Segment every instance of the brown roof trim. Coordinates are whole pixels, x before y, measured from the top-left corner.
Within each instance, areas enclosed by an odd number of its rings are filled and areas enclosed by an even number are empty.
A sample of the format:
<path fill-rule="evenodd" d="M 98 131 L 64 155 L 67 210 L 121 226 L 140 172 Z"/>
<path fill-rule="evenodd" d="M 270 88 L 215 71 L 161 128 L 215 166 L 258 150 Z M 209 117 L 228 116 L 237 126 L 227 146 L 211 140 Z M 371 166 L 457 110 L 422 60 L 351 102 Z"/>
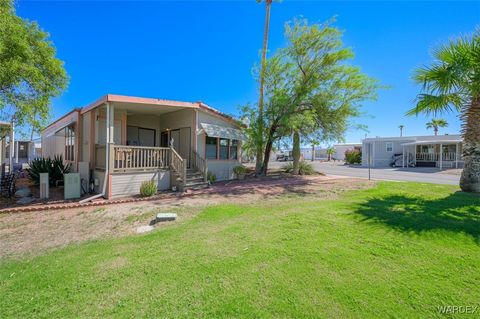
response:
<path fill-rule="evenodd" d="M 48 125 L 44 130 L 45 130 L 62 119 L 74 112 L 80 112 L 80 114 L 86 113 L 107 102 L 132 103 L 142 104 L 159 105 L 172 106 L 196 109 L 200 109 L 225 120 L 230 122 L 235 125 L 242 126 L 244 125 L 232 117 L 215 109 L 200 101 L 198 102 L 187 102 L 171 100 L 139 97 L 121 95 L 111 94 L 106 94 L 95 101 L 82 108 L 76 108 Z"/>
<path fill-rule="evenodd" d="M 56 123 L 75 112 L 80 112 L 81 110 L 81 108 L 74 108 L 74 109 L 60 117 L 55 120 L 42 130 L 42 132 L 46 131 L 48 129 Z"/>

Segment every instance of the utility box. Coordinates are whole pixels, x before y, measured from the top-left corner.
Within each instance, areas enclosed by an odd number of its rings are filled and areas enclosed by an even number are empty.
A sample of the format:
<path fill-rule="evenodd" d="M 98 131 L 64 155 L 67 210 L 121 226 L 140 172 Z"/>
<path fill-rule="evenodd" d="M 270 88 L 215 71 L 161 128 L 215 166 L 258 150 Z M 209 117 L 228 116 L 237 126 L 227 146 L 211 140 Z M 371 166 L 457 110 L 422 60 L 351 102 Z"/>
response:
<path fill-rule="evenodd" d="M 64 175 L 64 199 L 73 199 L 80 198 L 81 195 L 80 190 L 80 174 L 78 173 L 70 173 Z"/>
<path fill-rule="evenodd" d="M 49 197 L 49 177 L 48 173 L 41 173 L 39 174 L 40 178 L 40 199 L 48 199 Z"/>

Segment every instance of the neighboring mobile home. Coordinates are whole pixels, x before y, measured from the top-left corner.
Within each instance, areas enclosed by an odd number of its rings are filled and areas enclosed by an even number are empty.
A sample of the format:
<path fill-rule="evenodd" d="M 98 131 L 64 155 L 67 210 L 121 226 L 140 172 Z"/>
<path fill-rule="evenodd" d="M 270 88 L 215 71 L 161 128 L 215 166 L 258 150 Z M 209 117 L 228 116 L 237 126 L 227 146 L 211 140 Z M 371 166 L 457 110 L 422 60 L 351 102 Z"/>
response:
<path fill-rule="evenodd" d="M 448 168 L 458 168 L 463 167 L 464 162 L 462 156 L 462 146 L 463 140 L 461 135 L 441 135 L 437 136 L 382 137 L 370 138 L 363 139 L 362 166 L 368 166 L 369 157 L 371 167 L 389 167 L 394 156 L 400 157 L 397 165 L 405 167 L 412 165 L 418 167 L 437 167 L 441 169 Z"/>
<path fill-rule="evenodd" d="M 175 186 L 181 189 L 191 186 L 201 185 L 206 182 L 208 172 L 215 175 L 218 180 L 228 180 L 234 177 L 232 168 L 240 164 L 241 142 L 245 138 L 241 130 L 242 126 L 235 120 L 201 102 L 185 102 L 115 95 L 108 94 L 86 107 L 75 109 L 49 125 L 42 133 L 42 156 L 62 155 L 66 162 L 72 163 L 74 170 L 88 166 L 93 175 L 89 180 L 94 182 L 97 192 L 102 193 L 106 198 L 138 194 L 142 181 L 153 180 L 157 182 L 159 190 L 165 190 Z"/>

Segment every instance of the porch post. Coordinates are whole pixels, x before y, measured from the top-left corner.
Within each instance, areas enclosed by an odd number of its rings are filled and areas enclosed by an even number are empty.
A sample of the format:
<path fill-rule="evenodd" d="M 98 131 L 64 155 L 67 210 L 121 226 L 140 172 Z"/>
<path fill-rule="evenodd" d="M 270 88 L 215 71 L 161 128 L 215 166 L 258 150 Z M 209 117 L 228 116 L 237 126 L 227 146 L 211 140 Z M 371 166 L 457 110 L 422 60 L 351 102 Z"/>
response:
<path fill-rule="evenodd" d="M 417 145 L 413 145 L 414 149 L 414 162 L 415 168 L 417 163 L 416 157 L 417 153 Z"/>
<path fill-rule="evenodd" d="M 13 166 L 14 148 L 15 139 L 14 126 L 14 121 L 12 120 L 10 128 L 10 132 L 9 151 L 9 173 L 13 172 Z"/>
<path fill-rule="evenodd" d="M 15 163 L 18 164 L 18 156 L 19 146 L 19 142 L 17 141 L 16 140 L 14 145 L 15 149 Z"/>
<path fill-rule="evenodd" d="M 458 159 L 459 147 L 459 143 L 456 143 L 456 147 L 455 158 L 455 167 L 458 168 Z"/>
<path fill-rule="evenodd" d="M 439 167 L 441 171 L 442 169 L 442 165 L 443 149 L 443 145 L 441 142 L 440 147 L 440 158 Z"/>
<path fill-rule="evenodd" d="M 114 108 L 112 103 L 108 102 L 106 104 L 106 144 L 105 151 L 106 155 L 105 162 L 105 171 L 106 175 L 104 179 L 104 184 L 108 185 L 108 191 L 106 196 L 107 198 L 111 197 L 111 171 L 113 168 L 113 161 L 112 154 L 110 154 L 111 149 L 114 142 Z M 104 185 L 104 191 L 106 188 Z"/>
<path fill-rule="evenodd" d="M 405 147 L 406 146 L 402 145 L 402 168 L 406 167 L 405 166 Z"/>

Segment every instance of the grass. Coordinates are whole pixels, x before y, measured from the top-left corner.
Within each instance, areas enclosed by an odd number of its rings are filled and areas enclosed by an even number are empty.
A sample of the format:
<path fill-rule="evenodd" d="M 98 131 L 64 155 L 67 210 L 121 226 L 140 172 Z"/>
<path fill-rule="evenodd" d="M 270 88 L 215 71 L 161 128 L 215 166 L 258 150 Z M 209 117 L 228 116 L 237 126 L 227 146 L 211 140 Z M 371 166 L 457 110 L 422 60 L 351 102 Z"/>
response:
<path fill-rule="evenodd" d="M 323 201 L 294 197 L 274 202 L 266 201 L 250 205 L 224 205 L 209 207 L 189 221 L 158 230 L 147 235 L 97 241 L 71 246 L 29 259 L 3 261 L 0 266 L 0 318 L 31 317 L 43 318 L 66 317 L 152 317 L 217 318 L 235 317 L 286 318 L 337 317 L 343 318 L 390 317 L 412 318 L 443 317 L 438 307 L 449 305 L 474 306 L 480 304 L 480 197 L 458 192 L 453 187 L 428 184 L 382 182 L 372 189 L 347 192 L 338 199 Z"/>

